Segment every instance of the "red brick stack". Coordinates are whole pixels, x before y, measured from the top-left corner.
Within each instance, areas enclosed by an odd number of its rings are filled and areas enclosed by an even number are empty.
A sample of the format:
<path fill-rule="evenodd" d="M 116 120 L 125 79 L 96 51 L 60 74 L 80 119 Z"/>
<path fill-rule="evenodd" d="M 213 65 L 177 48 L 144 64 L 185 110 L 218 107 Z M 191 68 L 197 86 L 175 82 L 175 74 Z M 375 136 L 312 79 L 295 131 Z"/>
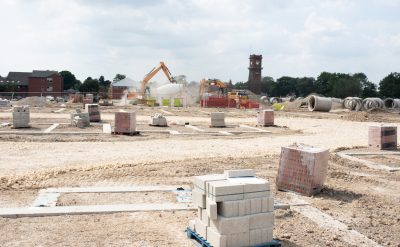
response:
<path fill-rule="evenodd" d="M 89 113 L 89 118 L 90 122 L 100 122 L 101 120 L 99 105 L 97 104 L 86 104 L 85 107 L 85 112 Z"/>
<path fill-rule="evenodd" d="M 258 119 L 258 125 L 263 126 L 273 126 L 274 124 L 274 111 L 270 109 L 266 109 L 268 110 L 263 110 L 259 112 L 257 117 Z"/>
<path fill-rule="evenodd" d="M 327 149 L 318 148 L 304 145 L 293 144 L 293 145 L 286 147 L 282 147 L 280 161 L 276 183 L 279 190 L 299 192 L 304 195 L 311 196 L 321 191 L 326 177 L 329 157 L 329 150 Z"/>
<path fill-rule="evenodd" d="M 369 147 L 378 149 L 385 150 L 397 149 L 397 128 L 396 126 L 384 125 L 379 125 L 375 126 L 370 126 L 369 128 L 368 137 L 368 141 Z"/>
<path fill-rule="evenodd" d="M 120 133 L 131 134 L 136 132 L 136 113 L 134 112 L 116 112 L 115 115 L 115 123 L 114 132 L 116 133 Z"/>

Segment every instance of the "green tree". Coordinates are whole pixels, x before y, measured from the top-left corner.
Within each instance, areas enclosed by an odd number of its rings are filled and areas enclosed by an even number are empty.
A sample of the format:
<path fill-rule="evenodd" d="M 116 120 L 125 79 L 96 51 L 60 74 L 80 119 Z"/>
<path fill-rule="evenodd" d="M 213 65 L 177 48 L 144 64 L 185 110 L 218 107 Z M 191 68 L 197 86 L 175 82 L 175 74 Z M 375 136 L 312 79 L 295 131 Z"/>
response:
<path fill-rule="evenodd" d="M 99 92 L 102 92 L 105 98 L 106 96 L 107 98 L 109 88 L 111 84 L 111 81 L 107 80 L 105 80 L 104 76 L 100 76 L 98 80 L 99 84 Z"/>
<path fill-rule="evenodd" d="M 261 84 L 261 92 L 268 95 L 269 96 L 274 96 L 276 92 L 277 83 L 276 83 L 272 77 L 263 77 Z"/>
<path fill-rule="evenodd" d="M 0 84 L 0 92 L 13 92 L 17 91 L 18 86 L 14 83 L 7 82 L 9 83 L 4 83 Z"/>
<path fill-rule="evenodd" d="M 73 74 L 69 71 L 64 70 L 66 71 L 61 71 L 60 74 L 63 79 L 64 86 L 64 90 L 66 90 L 74 88 L 74 87 L 77 82 L 77 80 L 74 74 Z"/>
<path fill-rule="evenodd" d="M 380 95 L 384 97 L 387 97 L 400 98 L 400 73 L 394 72 L 392 72 L 387 76 L 380 81 L 379 86 Z"/>
<path fill-rule="evenodd" d="M 248 82 L 236 82 L 234 85 L 234 89 L 240 90 L 244 90 L 248 89 Z"/>
<path fill-rule="evenodd" d="M 297 79 L 292 77 L 286 76 L 280 77 L 282 78 L 277 79 L 277 83 L 276 90 L 277 95 L 275 96 L 284 96 L 296 94 L 296 85 Z"/>
<path fill-rule="evenodd" d="M 314 92 L 315 92 L 315 79 L 312 77 L 304 77 L 302 78 L 295 78 L 297 79 L 296 84 L 296 95 L 299 96 L 304 97 Z"/>
<path fill-rule="evenodd" d="M 122 80 L 126 78 L 126 75 L 120 74 L 116 74 L 113 80 L 113 82 L 116 82 Z"/>
<path fill-rule="evenodd" d="M 80 85 L 79 90 L 81 92 L 91 92 L 95 93 L 99 92 L 99 81 L 90 77 L 89 77 Z"/>

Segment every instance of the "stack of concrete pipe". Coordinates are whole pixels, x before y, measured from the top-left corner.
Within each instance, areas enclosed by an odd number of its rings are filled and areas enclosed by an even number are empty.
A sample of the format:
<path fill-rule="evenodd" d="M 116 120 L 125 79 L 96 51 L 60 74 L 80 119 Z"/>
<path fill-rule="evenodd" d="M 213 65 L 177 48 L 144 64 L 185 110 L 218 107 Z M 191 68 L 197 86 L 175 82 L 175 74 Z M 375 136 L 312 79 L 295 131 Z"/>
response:
<path fill-rule="evenodd" d="M 377 108 L 383 108 L 384 106 L 384 101 L 382 99 L 378 98 L 365 98 L 362 103 L 363 109 L 366 110 Z"/>
<path fill-rule="evenodd" d="M 319 111 L 328 112 L 331 110 L 332 104 L 332 100 L 331 98 L 321 97 L 313 95 L 310 95 L 308 101 L 308 107 L 309 111 Z"/>
<path fill-rule="evenodd" d="M 384 101 L 384 107 L 387 108 L 400 108 L 400 99 L 386 98 Z"/>
<path fill-rule="evenodd" d="M 363 102 L 361 98 L 355 97 L 348 97 L 344 99 L 343 103 L 343 107 L 350 110 L 354 110 L 358 111 L 362 110 L 362 102 Z"/>

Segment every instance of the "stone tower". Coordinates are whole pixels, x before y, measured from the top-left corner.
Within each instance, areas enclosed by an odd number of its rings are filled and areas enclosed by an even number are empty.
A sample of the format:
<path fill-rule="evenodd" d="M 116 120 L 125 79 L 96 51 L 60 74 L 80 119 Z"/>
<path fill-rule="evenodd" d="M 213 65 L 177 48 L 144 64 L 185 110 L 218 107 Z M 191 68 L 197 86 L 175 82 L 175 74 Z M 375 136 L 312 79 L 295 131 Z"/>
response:
<path fill-rule="evenodd" d="M 253 54 L 248 58 L 250 59 L 249 72 L 248 84 L 249 88 L 250 91 L 256 94 L 260 94 L 261 92 L 261 84 L 262 76 L 261 78 L 262 64 L 262 55 L 257 55 Z"/>

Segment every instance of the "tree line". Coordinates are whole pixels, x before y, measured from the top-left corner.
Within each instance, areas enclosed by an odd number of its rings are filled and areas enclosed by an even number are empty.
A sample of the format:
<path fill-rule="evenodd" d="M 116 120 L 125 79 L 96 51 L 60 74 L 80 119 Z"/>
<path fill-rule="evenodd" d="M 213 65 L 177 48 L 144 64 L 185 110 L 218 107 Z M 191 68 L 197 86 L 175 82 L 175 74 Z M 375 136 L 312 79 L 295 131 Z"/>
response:
<path fill-rule="evenodd" d="M 106 80 L 104 76 L 100 76 L 97 80 L 97 78 L 88 77 L 82 82 L 76 78 L 74 74 L 73 74 L 69 71 L 61 71 L 60 74 L 62 76 L 64 84 L 64 90 L 75 90 L 81 92 L 107 93 L 110 86 L 113 83 L 123 79 L 127 77 L 126 76 L 122 74 L 116 74 L 116 75 L 113 79 L 113 81 L 107 80 Z"/>
<path fill-rule="evenodd" d="M 284 76 L 275 80 L 271 77 L 263 77 L 261 84 L 261 88 L 262 94 L 277 97 L 291 96 L 304 97 L 312 93 L 323 95 L 327 97 L 345 98 L 350 96 L 363 98 L 370 97 L 389 97 L 400 98 L 400 73 L 394 72 L 388 75 L 379 82 L 379 90 L 375 84 L 368 80 L 367 76 L 363 73 L 348 74 L 342 73 L 336 73 L 322 72 L 316 79 L 312 77 L 294 77 Z M 235 89 L 248 89 L 248 82 L 239 82 L 234 85 Z"/>

